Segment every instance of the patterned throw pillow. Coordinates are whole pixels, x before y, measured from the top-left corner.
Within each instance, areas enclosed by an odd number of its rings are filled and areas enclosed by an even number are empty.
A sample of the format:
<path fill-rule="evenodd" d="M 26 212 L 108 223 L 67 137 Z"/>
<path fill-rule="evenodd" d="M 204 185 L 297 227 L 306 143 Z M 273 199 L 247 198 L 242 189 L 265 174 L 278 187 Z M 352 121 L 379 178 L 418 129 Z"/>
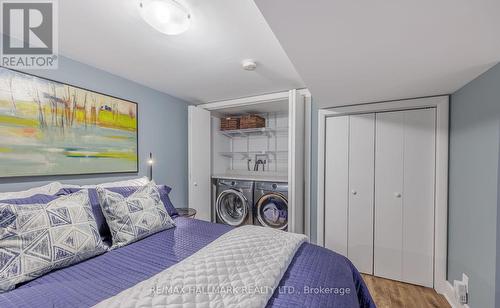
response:
<path fill-rule="evenodd" d="M 175 223 L 168 214 L 162 201 L 156 184 L 152 181 L 146 185 L 137 189 L 134 193 L 127 197 L 125 197 L 120 194 L 101 187 L 96 188 L 102 210 L 111 232 L 112 238 L 112 244 L 111 249 L 118 248 L 146 237 L 157 232 L 174 227 Z"/>
<path fill-rule="evenodd" d="M 34 279 L 52 270 L 73 264 L 105 252 L 108 248 L 103 243 L 97 229 L 87 191 L 83 190 L 74 194 L 63 196 L 45 204 L 28 204 L 20 205 L 0 203 L 0 293 L 14 288 L 16 284 Z"/>
<path fill-rule="evenodd" d="M 89 188 L 88 191 L 90 201 L 99 231 L 102 239 L 106 243 L 111 241 L 111 234 L 107 223 L 103 215 L 98 196 L 95 188 Z M 160 194 L 160 198 L 164 205 L 168 213 L 171 218 L 178 216 L 177 211 L 171 201 L 169 195 L 171 188 L 165 185 L 157 185 L 158 191 Z M 129 196 L 143 186 L 129 186 L 127 187 L 110 187 L 112 188 L 103 187 L 109 190 L 118 193 L 125 197 Z M 82 190 L 82 188 L 62 188 L 56 195 L 58 196 L 70 194 Z M 8 204 L 12 202 L 4 202 Z"/>

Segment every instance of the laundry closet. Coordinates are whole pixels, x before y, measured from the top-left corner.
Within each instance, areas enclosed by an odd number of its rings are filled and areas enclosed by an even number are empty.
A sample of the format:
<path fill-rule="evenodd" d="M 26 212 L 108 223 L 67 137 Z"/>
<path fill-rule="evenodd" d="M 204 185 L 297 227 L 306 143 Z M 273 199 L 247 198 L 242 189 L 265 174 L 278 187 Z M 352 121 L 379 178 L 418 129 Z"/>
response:
<path fill-rule="evenodd" d="M 289 91 L 226 101 L 216 102 L 189 107 L 189 207 L 197 210 L 197 218 L 209 221 L 237 226 L 248 224 L 260 225 L 300 233 L 304 233 L 304 195 L 305 185 L 304 178 L 306 153 L 305 148 L 305 130 L 306 114 L 309 108 L 310 96 L 308 90 L 292 90 Z"/>

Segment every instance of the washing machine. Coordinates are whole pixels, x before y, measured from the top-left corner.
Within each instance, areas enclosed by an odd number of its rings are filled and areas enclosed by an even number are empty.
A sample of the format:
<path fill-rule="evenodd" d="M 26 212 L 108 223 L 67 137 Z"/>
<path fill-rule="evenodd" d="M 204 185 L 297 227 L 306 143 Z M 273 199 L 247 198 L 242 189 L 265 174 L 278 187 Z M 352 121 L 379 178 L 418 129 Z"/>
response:
<path fill-rule="evenodd" d="M 215 202 L 216 222 L 233 226 L 239 226 L 247 224 L 253 224 L 253 191 L 254 185 L 253 181 L 246 181 L 226 179 L 218 179 L 216 187 L 216 200 Z"/>
<path fill-rule="evenodd" d="M 282 230 L 287 230 L 288 222 L 288 183 L 266 182 L 255 182 L 254 193 L 254 225 L 257 225 L 274 228 Z"/>

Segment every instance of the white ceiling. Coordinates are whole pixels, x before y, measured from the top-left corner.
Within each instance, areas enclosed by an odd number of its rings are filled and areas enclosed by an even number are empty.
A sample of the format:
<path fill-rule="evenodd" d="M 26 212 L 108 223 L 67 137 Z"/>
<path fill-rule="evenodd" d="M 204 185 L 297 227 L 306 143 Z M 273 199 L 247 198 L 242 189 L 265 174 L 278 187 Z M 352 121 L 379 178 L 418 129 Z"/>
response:
<path fill-rule="evenodd" d="M 173 95 L 193 103 L 213 101 L 281 91 L 305 86 L 301 79 L 252 0 L 182 0 L 190 7 L 193 16 L 191 29 L 179 36 L 166 36 L 154 30 L 141 19 L 138 12 L 138 0 L 80 0 L 78 1 L 59 1 L 59 34 L 60 54 L 150 87 Z M 259 65 L 256 71 L 251 72 L 242 70 L 240 63 L 245 58 L 255 59 Z"/>
<path fill-rule="evenodd" d="M 314 100 L 321 106 L 336 106 L 384 100 L 452 93 L 495 64 L 500 61 L 500 0 L 424 0 L 412 1 L 390 0 L 379 1 L 367 0 L 255 0 L 258 6 L 302 78 L 312 93 Z"/>

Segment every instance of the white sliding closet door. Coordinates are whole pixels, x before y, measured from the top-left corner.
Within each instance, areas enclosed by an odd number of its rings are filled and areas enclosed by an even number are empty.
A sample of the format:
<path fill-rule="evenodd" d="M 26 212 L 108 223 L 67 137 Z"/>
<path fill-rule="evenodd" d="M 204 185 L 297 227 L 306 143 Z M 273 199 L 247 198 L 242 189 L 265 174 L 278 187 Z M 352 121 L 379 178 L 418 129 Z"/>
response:
<path fill-rule="evenodd" d="M 374 197 L 374 158 L 375 126 L 375 114 L 349 115 L 349 175 L 348 179 L 349 183 L 348 226 L 348 257 L 354 264 L 360 272 L 373 274 L 373 219 Z"/>
<path fill-rule="evenodd" d="M 331 117 L 326 120 L 325 161 L 325 203 L 324 215 L 325 219 L 324 226 L 325 247 L 345 256 L 347 256 L 348 204 L 349 197 L 348 193 L 349 151 L 349 116 L 343 116 L 341 117 Z"/>
<path fill-rule="evenodd" d="M 376 114 L 375 169 L 375 218 L 374 253 L 374 274 L 383 277 L 431 287 L 433 286 L 433 251 L 434 217 L 435 149 L 435 108 L 382 113 Z"/>

